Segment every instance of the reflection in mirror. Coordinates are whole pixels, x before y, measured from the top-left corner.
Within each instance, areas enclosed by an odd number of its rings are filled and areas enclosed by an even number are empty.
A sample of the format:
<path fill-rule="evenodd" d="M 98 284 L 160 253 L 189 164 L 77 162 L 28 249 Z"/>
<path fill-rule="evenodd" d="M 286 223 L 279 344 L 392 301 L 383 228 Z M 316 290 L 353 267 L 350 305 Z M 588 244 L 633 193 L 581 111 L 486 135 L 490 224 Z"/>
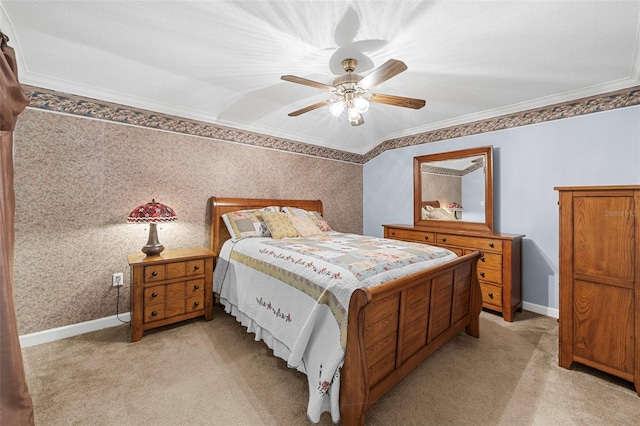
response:
<path fill-rule="evenodd" d="M 426 162 L 421 163 L 422 197 L 422 205 L 421 216 L 423 220 L 429 219 L 436 220 L 463 220 L 469 222 L 485 222 L 484 200 L 485 164 L 484 155 L 479 155 L 456 159 Z"/>
<path fill-rule="evenodd" d="M 492 146 L 414 157 L 414 224 L 440 228 L 476 231 L 493 231 L 492 154 Z"/>

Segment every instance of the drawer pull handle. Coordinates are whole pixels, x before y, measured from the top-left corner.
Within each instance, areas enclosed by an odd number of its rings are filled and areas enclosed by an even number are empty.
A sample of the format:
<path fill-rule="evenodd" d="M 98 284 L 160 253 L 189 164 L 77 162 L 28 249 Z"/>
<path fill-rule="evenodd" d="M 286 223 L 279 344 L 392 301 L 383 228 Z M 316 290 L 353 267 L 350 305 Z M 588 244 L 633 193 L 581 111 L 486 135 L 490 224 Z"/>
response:
<path fill-rule="evenodd" d="M 156 296 L 157 298 L 157 292 L 154 292 L 150 295 L 155 298 Z"/>
<path fill-rule="evenodd" d="M 396 232 L 392 232 L 392 235 L 395 236 L 396 234 Z"/>
<path fill-rule="evenodd" d="M 153 271 L 151 275 L 154 277 L 158 275 L 157 271 Z"/>
<path fill-rule="evenodd" d="M 194 285 L 194 290 L 198 290 L 199 289 L 199 285 L 195 284 L 197 285 Z"/>
<path fill-rule="evenodd" d="M 485 258 L 483 256 L 482 258 L 481 256 L 480 261 L 485 262 Z"/>
<path fill-rule="evenodd" d="M 153 310 L 155 311 L 152 311 L 151 315 L 154 317 L 157 316 L 157 311 Z"/>
<path fill-rule="evenodd" d="M 492 248 L 494 247 L 494 243 L 489 243 L 489 247 Z"/>
<path fill-rule="evenodd" d="M 485 276 L 485 273 L 484 272 L 480 272 L 480 276 L 483 277 Z"/>
<path fill-rule="evenodd" d="M 199 270 L 199 266 L 197 264 L 195 267 L 194 265 L 194 270 Z"/>
<path fill-rule="evenodd" d="M 195 307 L 199 306 L 199 302 L 197 301 L 196 300 L 193 304 L 194 308 Z"/>
<path fill-rule="evenodd" d="M 488 296 L 491 300 L 492 298 L 493 300 L 494 296 L 492 292 L 490 292 L 489 291 Z"/>
<path fill-rule="evenodd" d="M 429 240 L 429 236 L 425 236 L 424 238 L 425 240 Z"/>
<path fill-rule="evenodd" d="M 442 242 L 446 242 L 446 238 L 442 238 Z"/>

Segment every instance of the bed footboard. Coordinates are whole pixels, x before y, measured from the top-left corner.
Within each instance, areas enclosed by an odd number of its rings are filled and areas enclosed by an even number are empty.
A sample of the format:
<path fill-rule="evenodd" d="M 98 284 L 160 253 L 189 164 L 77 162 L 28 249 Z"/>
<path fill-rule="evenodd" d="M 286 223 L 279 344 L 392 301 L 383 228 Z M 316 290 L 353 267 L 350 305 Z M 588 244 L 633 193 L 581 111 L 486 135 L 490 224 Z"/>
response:
<path fill-rule="evenodd" d="M 475 252 L 448 263 L 389 282 L 371 289 L 358 289 L 352 296 L 349 307 L 349 312 L 346 355 L 341 375 L 340 408 L 343 425 L 364 425 L 364 414 L 367 409 L 433 352 L 462 330 L 475 337 L 479 337 L 479 317 L 482 305 L 482 296 L 476 273 L 476 265 L 481 253 Z"/>

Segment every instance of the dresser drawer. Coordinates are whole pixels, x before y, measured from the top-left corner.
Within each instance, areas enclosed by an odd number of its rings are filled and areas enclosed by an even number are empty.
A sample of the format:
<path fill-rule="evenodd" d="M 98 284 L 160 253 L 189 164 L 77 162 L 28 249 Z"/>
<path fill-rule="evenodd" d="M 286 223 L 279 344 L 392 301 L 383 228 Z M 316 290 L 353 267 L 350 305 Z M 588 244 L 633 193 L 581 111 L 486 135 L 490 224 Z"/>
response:
<path fill-rule="evenodd" d="M 498 285 L 502 285 L 502 271 L 500 270 L 490 269 L 478 264 L 477 273 L 478 271 L 478 279 L 481 281 L 488 281 Z"/>
<path fill-rule="evenodd" d="M 501 311 L 502 309 L 502 287 L 483 282 L 480 283 L 482 292 L 483 306 L 484 306 L 490 309 Z"/>
<path fill-rule="evenodd" d="M 502 271 L 502 256 L 501 254 L 485 252 L 481 257 L 478 262 L 478 266 L 480 267 Z"/>
<path fill-rule="evenodd" d="M 450 234 L 438 233 L 436 236 L 436 243 L 440 245 L 442 244 L 458 246 L 469 248 L 477 249 L 483 252 L 486 251 L 502 252 L 502 241 L 498 239 L 484 238 Z"/>
<path fill-rule="evenodd" d="M 184 281 L 180 282 L 172 283 L 166 285 L 166 291 L 165 289 L 166 296 L 165 301 L 170 301 L 178 299 L 183 299 L 185 296 L 185 282 Z"/>
<path fill-rule="evenodd" d="M 399 239 L 417 242 L 431 243 L 435 242 L 435 233 L 411 230 L 399 229 L 389 229 L 388 234 L 388 238 Z"/>

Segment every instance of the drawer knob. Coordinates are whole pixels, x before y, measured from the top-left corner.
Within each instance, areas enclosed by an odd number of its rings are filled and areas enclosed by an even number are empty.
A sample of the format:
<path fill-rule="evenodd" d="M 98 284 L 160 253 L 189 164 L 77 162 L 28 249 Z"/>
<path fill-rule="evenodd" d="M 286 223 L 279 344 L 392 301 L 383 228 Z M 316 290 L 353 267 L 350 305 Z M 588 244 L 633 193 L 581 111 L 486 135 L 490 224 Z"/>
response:
<path fill-rule="evenodd" d="M 199 306 L 199 302 L 197 301 L 196 300 L 193 304 L 194 308 L 195 307 Z"/>
<path fill-rule="evenodd" d="M 394 232 L 390 233 L 394 236 L 396 235 L 396 232 Z"/>
<path fill-rule="evenodd" d="M 490 292 L 489 291 L 488 296 L 491 300 L 492 298 L 493 300 L 494 296 L 492 292 Z"/>
<path fill-rule="evenodd" d="M 195 267 L 194 265 L 194 270 L 199 270 L 199 266 L 197 264 Z"/>
<path fill-rule="evenodd" d="M 485 262 L 485 258 L 483 256 L 482 258 L 481 256 L 480 261 Z"/>
<path fill-rule="evenodd" d="M 194 285 L 194 290 L 198 290 L 199 289 L 199 285 L 195 284 L 197 285 Z"/>
<path fill-rule="evenodd" d="M 154 277 L 158 275 L 157 271 L 153 271 L 151 275 Z"/>
<path fill-rule="evenodd" d="M 152 311 L 151 315 L 154 317 L 157 316 L 157 311 L 153 310 L 155 311 Z"/>
<path fill-rule="evenodd" d="M 424 238 L 425 240 L 429 240 L 429 236 L 425 236 Z"/>
<path fill-rule="evenodd" d="M 442 242 L 446 242 L 446 238 L 442 238 Z"/>
<path fill-rule="evenodd" d="M 151 296 L 155 298 L 156 296 L 157 298 L 157 292 L 153 292 Z"/>
<path fill-rule="evenodd" d="M 480 276 L 483 277 L 485 276 L 485 273 L 484 272 L 480 272 Z"/>
<path fill-rule="evenodd" d="M 489 247 L 493 248 L 494 247 L 494 243 L 489 243 Z"/>

